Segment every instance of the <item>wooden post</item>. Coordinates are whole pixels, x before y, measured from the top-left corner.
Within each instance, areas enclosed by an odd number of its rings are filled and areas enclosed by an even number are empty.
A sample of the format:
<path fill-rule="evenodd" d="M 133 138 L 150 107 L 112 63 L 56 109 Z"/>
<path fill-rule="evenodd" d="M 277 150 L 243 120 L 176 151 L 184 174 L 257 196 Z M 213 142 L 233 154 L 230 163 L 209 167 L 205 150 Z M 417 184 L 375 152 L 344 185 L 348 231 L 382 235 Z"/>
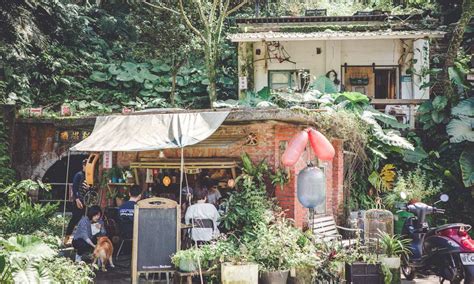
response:
<path fill-rule="evenodd" d="M 410 129 L 415 129 L 415 121 L 416 117 L 415 115 L 416 111 L 415 109 L 415 105 L 411 104 L 409 106 L 409 121 Z"/>
<path fill-rule="evenodd" d="M 132 279 L 132 283 L 134 284 L 138 283 L 137 259 L 138 249 L 138 220 L 139 211 L 137 204 L 135 204 L 134 209 L 134 217 L 133 230 L 132 251 L 132 263 L 131 267 L 132 271 L 131 270 Z"/>

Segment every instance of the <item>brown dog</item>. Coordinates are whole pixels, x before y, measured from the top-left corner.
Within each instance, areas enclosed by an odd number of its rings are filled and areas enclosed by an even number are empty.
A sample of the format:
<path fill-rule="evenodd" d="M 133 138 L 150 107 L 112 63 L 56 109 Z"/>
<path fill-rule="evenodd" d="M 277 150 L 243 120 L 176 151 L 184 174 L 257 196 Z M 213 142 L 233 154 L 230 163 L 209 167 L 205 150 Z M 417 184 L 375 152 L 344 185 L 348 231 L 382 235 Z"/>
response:
<path fill-rule="evenodd" d="M 102 271 L 107 271 L 106 268 L 106 262 L 108 261 L 111 267 L 115 267 L 113 263 L 112 257 L 113 255 L 113 245 L 109 238 L 105 236 L 98 238 L 96 247 L 95 248 L 93 253 L 94 257 L 93 265 L 94 264 L 99 260 L 100 261 L 98 265 L 102 267 Z"/>

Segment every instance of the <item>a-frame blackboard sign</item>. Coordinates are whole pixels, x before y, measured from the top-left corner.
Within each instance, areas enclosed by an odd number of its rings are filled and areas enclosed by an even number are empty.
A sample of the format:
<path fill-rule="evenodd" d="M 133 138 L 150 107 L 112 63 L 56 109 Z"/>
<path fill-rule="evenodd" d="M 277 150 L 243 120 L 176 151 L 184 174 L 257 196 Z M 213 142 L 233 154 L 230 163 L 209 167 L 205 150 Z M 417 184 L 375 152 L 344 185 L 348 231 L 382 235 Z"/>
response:
<path fill-rule="evenodd" d="M 141 273 L 165 272 L 174 271 L 174 268 L 171 262 L 171 255 L 177 252 L 180 246 L 180 212 L 178 203 L 172 200 L 163 198 L 149 198 L 140 201 L 135 205 L 132 258 L 132 283 L 138 283 L 138 278 Z"/>

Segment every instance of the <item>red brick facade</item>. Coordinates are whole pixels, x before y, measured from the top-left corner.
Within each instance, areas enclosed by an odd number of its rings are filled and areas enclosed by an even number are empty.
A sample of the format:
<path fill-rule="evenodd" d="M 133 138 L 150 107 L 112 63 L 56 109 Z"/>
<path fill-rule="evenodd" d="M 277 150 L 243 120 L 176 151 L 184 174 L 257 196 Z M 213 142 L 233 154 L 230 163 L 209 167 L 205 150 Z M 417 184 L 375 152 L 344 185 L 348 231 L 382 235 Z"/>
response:
<path fill-rule="evenodd" d="M 184 153 L 184 158 L 231 158 L 240 159 L 240 155 L 245 152 L 248 153 L 252 160 L 256 163 L 264 159 L 266 160 L 268 164 L 276 168 L 280 167 L 280 159 L 284 151 L 285 142 L 287 142 L 299 131 L 303 130 L 305 126 L 276 122 L 263 122 L 257 124 L 235 125 L 224 125 L 218 130 L 224 135 L 255 134 L 257 138 L 257 145 L 247 145 L 245 139 L 227 147 L 211 148 L 213 147 L 193 147 L 185 148 Z M 336 151 L 336 155 L 333 161 L 321 165 L 325 167 L 326 177 L 326 214 L 333 214 L 337 216 L 341 216 L 343 203 L 343 162 L 342 139 L 332 141 Z M 276 188 L 275 195 L 280 206 L 285 210 L 287 217 L 293 218 L 298 227 L 303 227 L 307 219 L 307 214 L 308 210 L 301 206 L 297 199 L 296 188 L 297 174 L 306 166 L 308 153 L 306 151 L 294 167 L 288 169 L 290 176 L 289 182 L 282 188 Z M 127 166 L 132 161 L 136 161 L 142 157 L 158 157 L 159 152 L 131 153 L 122 152 L 117 154 L 117 161 L 120 166 Z M 180 157 L 180 149 L 168 149 L 164 151 L 166 158 L 176 158 Z M 313 161 L 315 156 L 309 148 L 311 158 Z"/>
<path fill-rule="evenodd" d="M 294 135 L 308 126 L 297 121 L 304 121 L 298 117 L 294 122 L 288 123 L 266 119 L 241 121 L 235 119 L 231 122 L 226 121 L 217 131 L 217 138 L 211 143 L 210 138 L 197 147 L 184 148 L 184 158 L 234 158 L 239 161 L 242 153 L 247 152 L 255 163 L 265 159 L 269 165 L 275 168 L 280 167 L 280 159 L 288 142 Z M 62 157 L 67 156 L 67 148 L 73 145 L 61 143 L 58 136 L 62 129 L 91 129 L 95 120 L 88 120 L 84 122 L 71 123 L 67 126 L 56 125 L 57 122 L 31 122 L 25 121 L 17 125 L 16 129 L 18 133 L 14 136 L 19 138 L 13 143 L 16 155 L 13 161 L 16 170 L 21 174 L 20 178 L 42 178 L 46 171 Z M 342 217 L 343 201 L 343 145 L 342 140 L 334 140 L 333 144 L 336 151 L 336 155 L 332 162 L 320 164 L 325 168 L 326 176 L 326 214 L 332 214 Z M 298 227 L 302 227 L 306 221 L 308 210 L 302 207 L 297 200 L 296 191 L 297 174 L 307 165 L 308 155 L 314 160 L 314 155 L 308 146 L 309 153 L 305 152 L 299 162 L 294 167 L 286 169 L 290 175 L 290 180 L 284 187 L 275 189 L 275 195 L 280 205 L 286 212 L 287 216 L 294 219 Z M 126 166 L 133 161 L 139 161 L 141 157 L 158 158 L 159 151 L 153 152 L 123 152 L 114 154 L 114 161 L 121 167 Z M 177 149 L 168 149 L 163 152 L 167 158 L 179 158 L 181 150 Z M 225 141 L 230 137 L 231 142 L 219 145 L 220 141 Z M 249 135 L 257 139 L 248 143 Z"/>

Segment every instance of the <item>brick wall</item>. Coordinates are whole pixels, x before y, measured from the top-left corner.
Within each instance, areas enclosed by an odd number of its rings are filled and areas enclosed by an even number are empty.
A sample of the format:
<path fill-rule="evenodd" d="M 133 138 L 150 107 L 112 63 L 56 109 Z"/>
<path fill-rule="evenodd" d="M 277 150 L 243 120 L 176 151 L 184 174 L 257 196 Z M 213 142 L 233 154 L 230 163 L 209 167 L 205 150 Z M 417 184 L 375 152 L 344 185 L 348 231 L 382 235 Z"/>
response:
<path fill-rule="evenodd" d="M 258 123 L 236 124 L 224 124 L 217 131 L 224 137 L 240 137 L 244 138 L 227 147 L 219 146 L 193 147 L 185 148 L 184 154 L 185 158 L 234 158 L 238 161 L 243 152 L 248 153 L 254 162 L 259 162 L 264 159 L 273 167 L 280 167 L 280 158 L 284 150 L 280 145 L 288 141 L 299 131 L 307 127 L 306 125 L 269 121 L 259 121 Z M 22 174 L 20 178 L 41 178 L 50 166 L 66 154 L 69 145 L 57 142 L 55 138 L 59 129 L 72 129 L 88 127 L 92 127 L 94 121 L 87 121 L 69 125 L 56 125 L 56 123 L 35 123 L 25 122 L 17 124 L 14 147 L 14 165 L 16 170 Z M 294 167 L 287 169 L 290 174 L 290 181 L 282 188 L 277 188 L 274 193 L 280 206 L 285 210 L 287 216 L 295 219 L 296 225 L 300 227 L 306 222 L 308 210 L 302 207 L 297 200 L 296 191 L 297 174 L 305 167 L 308 156 L 314 159 L 314 155 L 308 147 L 309 152 L 305 152 L 302 158 Z M 326 203 L 327 214 L 333 214 L 338 215 L 342 214 L 343 163 L 342 152 L 342 141 L 336 140 L 332 142 L 336 150 L 336 156 L 333 161 L 325 164 L 327 192 Z M 128 166 L 130 162 L 137 161 L 142 157 L 158 157 L 159 151 L 150 152 L 120 152 L 114 154 L 114 161 L 121 167 Z M 163 152 L 167 158 L 180 158 L 180 149 L 168 149 Z M 256 145 L 249 145 L 245 138 L 250 134 L 255 134 L 257 141 Z"/>
<path fill-rule="evenodd" d="M 185 148 L 184 153 L 184 158 L 232 158 L 239 159 L 241 154 L 244 152 L 248 153 L 252 160 L 256 163 L 264 159 L 272 166 L 277 169 L 280 165 L 280 159 L 284 149 L 281 144 L 287 142 L 297 133 L 305 128 L 305 126 L 276 122 L 268 122 L 264 123 L 239 125 L 223 125 L 219 130 L 223 135 L 244 134 L 254 133 L 257 138 L 257 145 L 246 145 L 245 139 L 236 143 L 229 147 L 221 147 L 217 148 L 207 147 L 193 147 Z M 308 210 L 301 205 L 298 200 L 296 191 L 297 187 L 297 175 L 307 165 L 308 155 L 313 161 L 315 156 L 309 146 L 295 166 L 287 169 L 290 174 L 289 182 L 282 188 L 278 187 L 275 191 L 275 196 L 279 204 L 286 213 L 286 216 L 295 220 L 295 224 L 299 227 L 304 226 L 307 221 L 307 214 Z M 321 164 L 325 167 L 326 177 L 326 214 L 333 214 L 337 216 L 342 216 L 343 190 L 343 165 L 342 140 L 334 140 L 333 143 L 336 151 L 336 155 L 333 161 Z M 128 166 L 131 161 L 137 161 L 142 157 L 157 157 L 160 152 L 156 151 L 143 153 L 117 153 L 117 163 L 121 166 Z M 166 158 L 180 158 L 180 149 L 168 149 L 164 151 Z"/>

